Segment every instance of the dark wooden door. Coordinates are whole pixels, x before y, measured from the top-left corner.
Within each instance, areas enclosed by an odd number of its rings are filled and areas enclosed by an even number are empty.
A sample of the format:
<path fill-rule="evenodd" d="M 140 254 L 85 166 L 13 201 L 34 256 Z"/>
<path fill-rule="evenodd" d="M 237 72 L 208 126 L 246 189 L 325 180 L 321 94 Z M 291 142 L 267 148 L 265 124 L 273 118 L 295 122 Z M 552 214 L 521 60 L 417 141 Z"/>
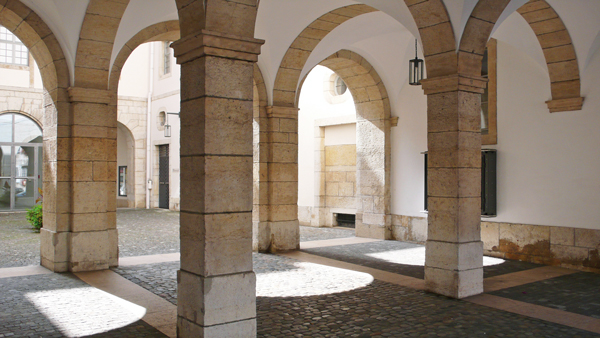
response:
<path fill-rule="evenodd" d="M 169 209 L 169 145 L 160 145 L 159 148 L 159 208 Z"/>

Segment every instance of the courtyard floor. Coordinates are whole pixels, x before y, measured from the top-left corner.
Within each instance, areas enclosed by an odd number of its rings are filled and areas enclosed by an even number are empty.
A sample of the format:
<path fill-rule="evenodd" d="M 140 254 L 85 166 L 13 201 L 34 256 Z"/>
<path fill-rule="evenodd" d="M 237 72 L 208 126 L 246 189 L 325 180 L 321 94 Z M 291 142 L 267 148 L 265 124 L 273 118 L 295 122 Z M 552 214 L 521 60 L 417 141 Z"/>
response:
<path fill-rule="evenodd" d="M 275 254 L 253 254 L 254 268 L 257 275 L 257 337 L 600 337 L 600 274 L 484 257 L 484 294 L 459 301 L 425 292 L 423 276 L 424 247 L 416 244 L 355 238 L 353 229 L 301 227 L 301 251 Z M 174 337 L 176 313 L 176 272 L 179 267 L 178 213 L 161 210 L 118 210 L 120 267 L 100 272 L 55 274 L 39 266 L 39 235 L 30 230 L 23 214 L 0 214 L 0 337 Z"/>

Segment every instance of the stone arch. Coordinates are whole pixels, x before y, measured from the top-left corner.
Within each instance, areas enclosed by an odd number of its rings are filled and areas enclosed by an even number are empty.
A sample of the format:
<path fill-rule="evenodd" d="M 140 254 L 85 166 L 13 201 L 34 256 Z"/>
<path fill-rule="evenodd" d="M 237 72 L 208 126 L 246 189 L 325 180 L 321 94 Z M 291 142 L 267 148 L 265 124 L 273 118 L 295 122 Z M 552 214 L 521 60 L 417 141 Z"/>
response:
<path fill-rule="evenodd" d="M 44 21 L 32 10 L 18 0 L 9 0 L 4 4 L 0 4 L 0 24 L 17 36 L 29 50 L 36 61 L 40 70 L 44 87 L 52 101 L 57 106 L 67 104 L 66 98 L 66 90 L 70 84 L 70 78 L 67 63 L 61 47 L 56 37 Z"/>
<path fill-rule="evenodd" d="M 584 99 L 580 93 L 580 78 L 578 60 L 570 35 L 564 23 L 548 2 L 544 0 L 531 0 L 517 10 L 517 11 L 529 24 L 537 37 L 545 57 L 550 77 L 552 100 L 546 102 L 550 112 L 581 110 Z"/>
<path fill-rule="evenodd" d="M 139 46 L 144 43 L 155 41 L 177 41 L 180 37 L 179 21 L 173 20 L 159 23 L 146 27 L 131 38 L 122 48 L 119 52 L 112 65 L 109 81 L 109 90 L 113 93 L 117 93 L 119 79 L 123 66 L 133 51 Z M 115 103 L 115 97 L 111 103 Z"/>
<path fill-rule="evenodd" d="M 106 90 L 108 86 L 111 55 L 115 39 L 121 19 L 130 0 L 119 1 L 111 3 L 109 9 L 106 8 L 107 4 L 102 0 L 90 0 L 84 18 L 79 37 L 77 48 L 74 73 L 75 77 L 74 85 L 78 87 L 102 90 Z"/>
<path fill-rule="evenodd" d="M 281 107 L 295 107 L 297 90 L 301 72 L 307 60 L 311 53 L 321 40 L 334 29 L 346 21 L 358 16 L 376 11 L 376 9 L 367 5 L 359 4 L 338 8 L 323 15 L 314 21 L 301 32 L 290 46 L 284 56 L 277 73 L 275 80 L 273 91 L 273 105 Z"/>
<path fill-rule="evenodd" d="M 0 115 L 7 114 L 19 114 L 24 116 L 30 119 L 36 123 L 39 126 L 43 133 L 44 129 L 43 120 L 43 116 L 35 115 L 32 114 L 28 112 L 18 109 L 11 109 L 11 107 L 8 107 L 10 108 L 4 111 L 0 111 Z"/>
<path fill-rule="evenodd" d="M 318 63 L 332 70 L 343 79 L 352 95 L 356 109 L 356 133 L 357 137 L 356 148 L 356 204 L 356 236 L 384 239 L 391 239 L 391 223 L 390 206 L 391 202 L 390 183 L 391 143 L 390 138 L 391 118 L 391 110 L 388 94 L 384 84 L 374 67 L 367 60 L 357 53 L 347 50 L 340 50 Z M 315 203 L 319 210 L 314 212 L 315 216 L 328 218 L 328 212 L 324 188 L 320 191 L 315 191 Z M 320 163 L 325 153 L 315 157 L 315 180 L 323 181 L 325 175 L 324 164 Z M 319 218 L 319 223 L 327 221 Z M 324 138 L 324 132 L 319 137 Z"/>
<path fill-rule="evenodd" d="M 427 72 L 427 78 L 439 77 L 452 75 L 457 73 L 457 65 L 456 42 L 454 33 L 448 12 L 442 0 L 428 0 L 424 1 L 404 0 L 407 6 L 412 15 L 419 30 Z"/>

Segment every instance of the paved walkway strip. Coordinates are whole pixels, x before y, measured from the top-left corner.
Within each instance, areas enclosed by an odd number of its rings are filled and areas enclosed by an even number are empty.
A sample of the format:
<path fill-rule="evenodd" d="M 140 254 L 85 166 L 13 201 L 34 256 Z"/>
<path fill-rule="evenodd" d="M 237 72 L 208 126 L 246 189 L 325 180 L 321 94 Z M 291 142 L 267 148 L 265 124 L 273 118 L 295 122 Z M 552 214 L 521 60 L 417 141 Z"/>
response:
<path fill-rule="evenodd" d="M 103 271 L 75 273 L 75 275 L 86 283 L 96 288 L 138 305 L 144 307 L 147 311 L 142 320 L 155 328 L 169 337 L 176 338 L 177 307 L 164 299 L 128 280 L 110 270 L 101 270 Z"/>
<path fill-rule="evenodd" d="M 150 264 L 171 262 L 180 261 L 180 254 L 178 251 L 177 253 L 173 253 L 153 255 L 140 256 L 130 257 L 123 257 L 119 258 L 119 266 L 132 266 L 146 264 Z"/>
<path fill-rule="evenodd" d="M 358 244 L 363 243 L 377 242 L 382 240 L 376 239 L 365 238 L 357 237 L 349 237 L 345 238 L 341 238 L 322 240 L 318 240 L 306 242 L 300 242 L 300 249 L 309 249 L 314 248 L 335 246 L 342 245 Z"/>
<path fill-rule="evenodd" d="M 546 266 L 533 269 L 512 273 L 506 274 L 488 278 L 484 280 L 484 292 L 486 293 L 517 286 L 541 281 L 565 275 L 567 275 L 579 272 L 578 270 L 572 270 L 564 268 L 552 266 Z"/>
<path fill-rule="evenodd" d="M 597 319 L 573 313 L 509 299 L 492 295 L 484 294 L 473 296 L 465 299 L 465 301 L 521 315 L 571 327 L 600 334 L 600 319 Z"/>
<path fill-rule="evenodd" d="M 35 266 L 14 267 L 8 268 L 0 268 L 0 278 L 18 277 L 35 275 L 48 274 L 52 274 L 53 272 L 39 265 Z"/>

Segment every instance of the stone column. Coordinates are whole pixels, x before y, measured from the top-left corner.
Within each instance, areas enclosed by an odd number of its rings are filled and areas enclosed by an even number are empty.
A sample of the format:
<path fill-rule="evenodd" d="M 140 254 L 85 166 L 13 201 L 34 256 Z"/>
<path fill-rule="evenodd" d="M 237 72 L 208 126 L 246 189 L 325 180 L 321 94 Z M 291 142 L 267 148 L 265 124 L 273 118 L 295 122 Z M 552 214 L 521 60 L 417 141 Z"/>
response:
<path fill-rule="evenodd" d="M 425 280 L 427 290 L 450 297 L 463 298 L 483 292 L 483 270 L 482 266 L 483 244 L 480 238 L 480 225 L 481 155 L 480 96 L 487 82 L 482 77 L 452 76 L 422 80 L 423 89 L 428 98 L 428 234 L 426 246 Z"/>
<path fill-rule="evenodd" d="M 356 130 L 357 140 L 356 144 L 357 160 L 357 191 L 356 236 L 381 239 L 391 239 L 390 180 L 390 151 L 391 145 L 390 136 L 390 120 L 383 115 L 383 101 L 378 102 L 370 102 L 357 105 L 357 117 Z"/>
<path fill-rule="evenodd" d="M 256 320 L 255 275 L 252 269 L 252 165 L 253 160 L 252 131 L 253 67 L 264 41 L 203 30 L 198 34 L 185 37 L 172 44 L 181 68 L 181 212 L 180 216 L 181 268 L 178 272 L 178 337 L 224 337 L 237 336 L 252 337 L 256 335 Z"/>
<path fill-rule="evenodd" d="M 111 98 L 109 91 L 75 87 L 67 90 L 71 103 L 71 121 L 57 121 L 57 140 L 45 139 L 46 172 L 44 185 L 45 195 L 45 212 L 51 217 L 46 217 L 41 239 L 42 243 L 41 247 L 42 265 L 56 271 L 88 271 L 105 269 L 118 263 L 118 248 L 116 224 L 116 174 L 117 142 L 116 117 L 108 107 Z"/>
<path fill-rule="evenodd" d="M 326 173 L 325 169 L 326 164 L 325 159 L 325 128 L 320 126 L 316 125 L 314 131 L 315 136 L 314 143 L 315 168 L 314 177 L 314 204 L 312 212 L 311 225 L 318 227 L 333 227 L 333 216 L 330 210 L 327 206 L 326 195 Z"/>

